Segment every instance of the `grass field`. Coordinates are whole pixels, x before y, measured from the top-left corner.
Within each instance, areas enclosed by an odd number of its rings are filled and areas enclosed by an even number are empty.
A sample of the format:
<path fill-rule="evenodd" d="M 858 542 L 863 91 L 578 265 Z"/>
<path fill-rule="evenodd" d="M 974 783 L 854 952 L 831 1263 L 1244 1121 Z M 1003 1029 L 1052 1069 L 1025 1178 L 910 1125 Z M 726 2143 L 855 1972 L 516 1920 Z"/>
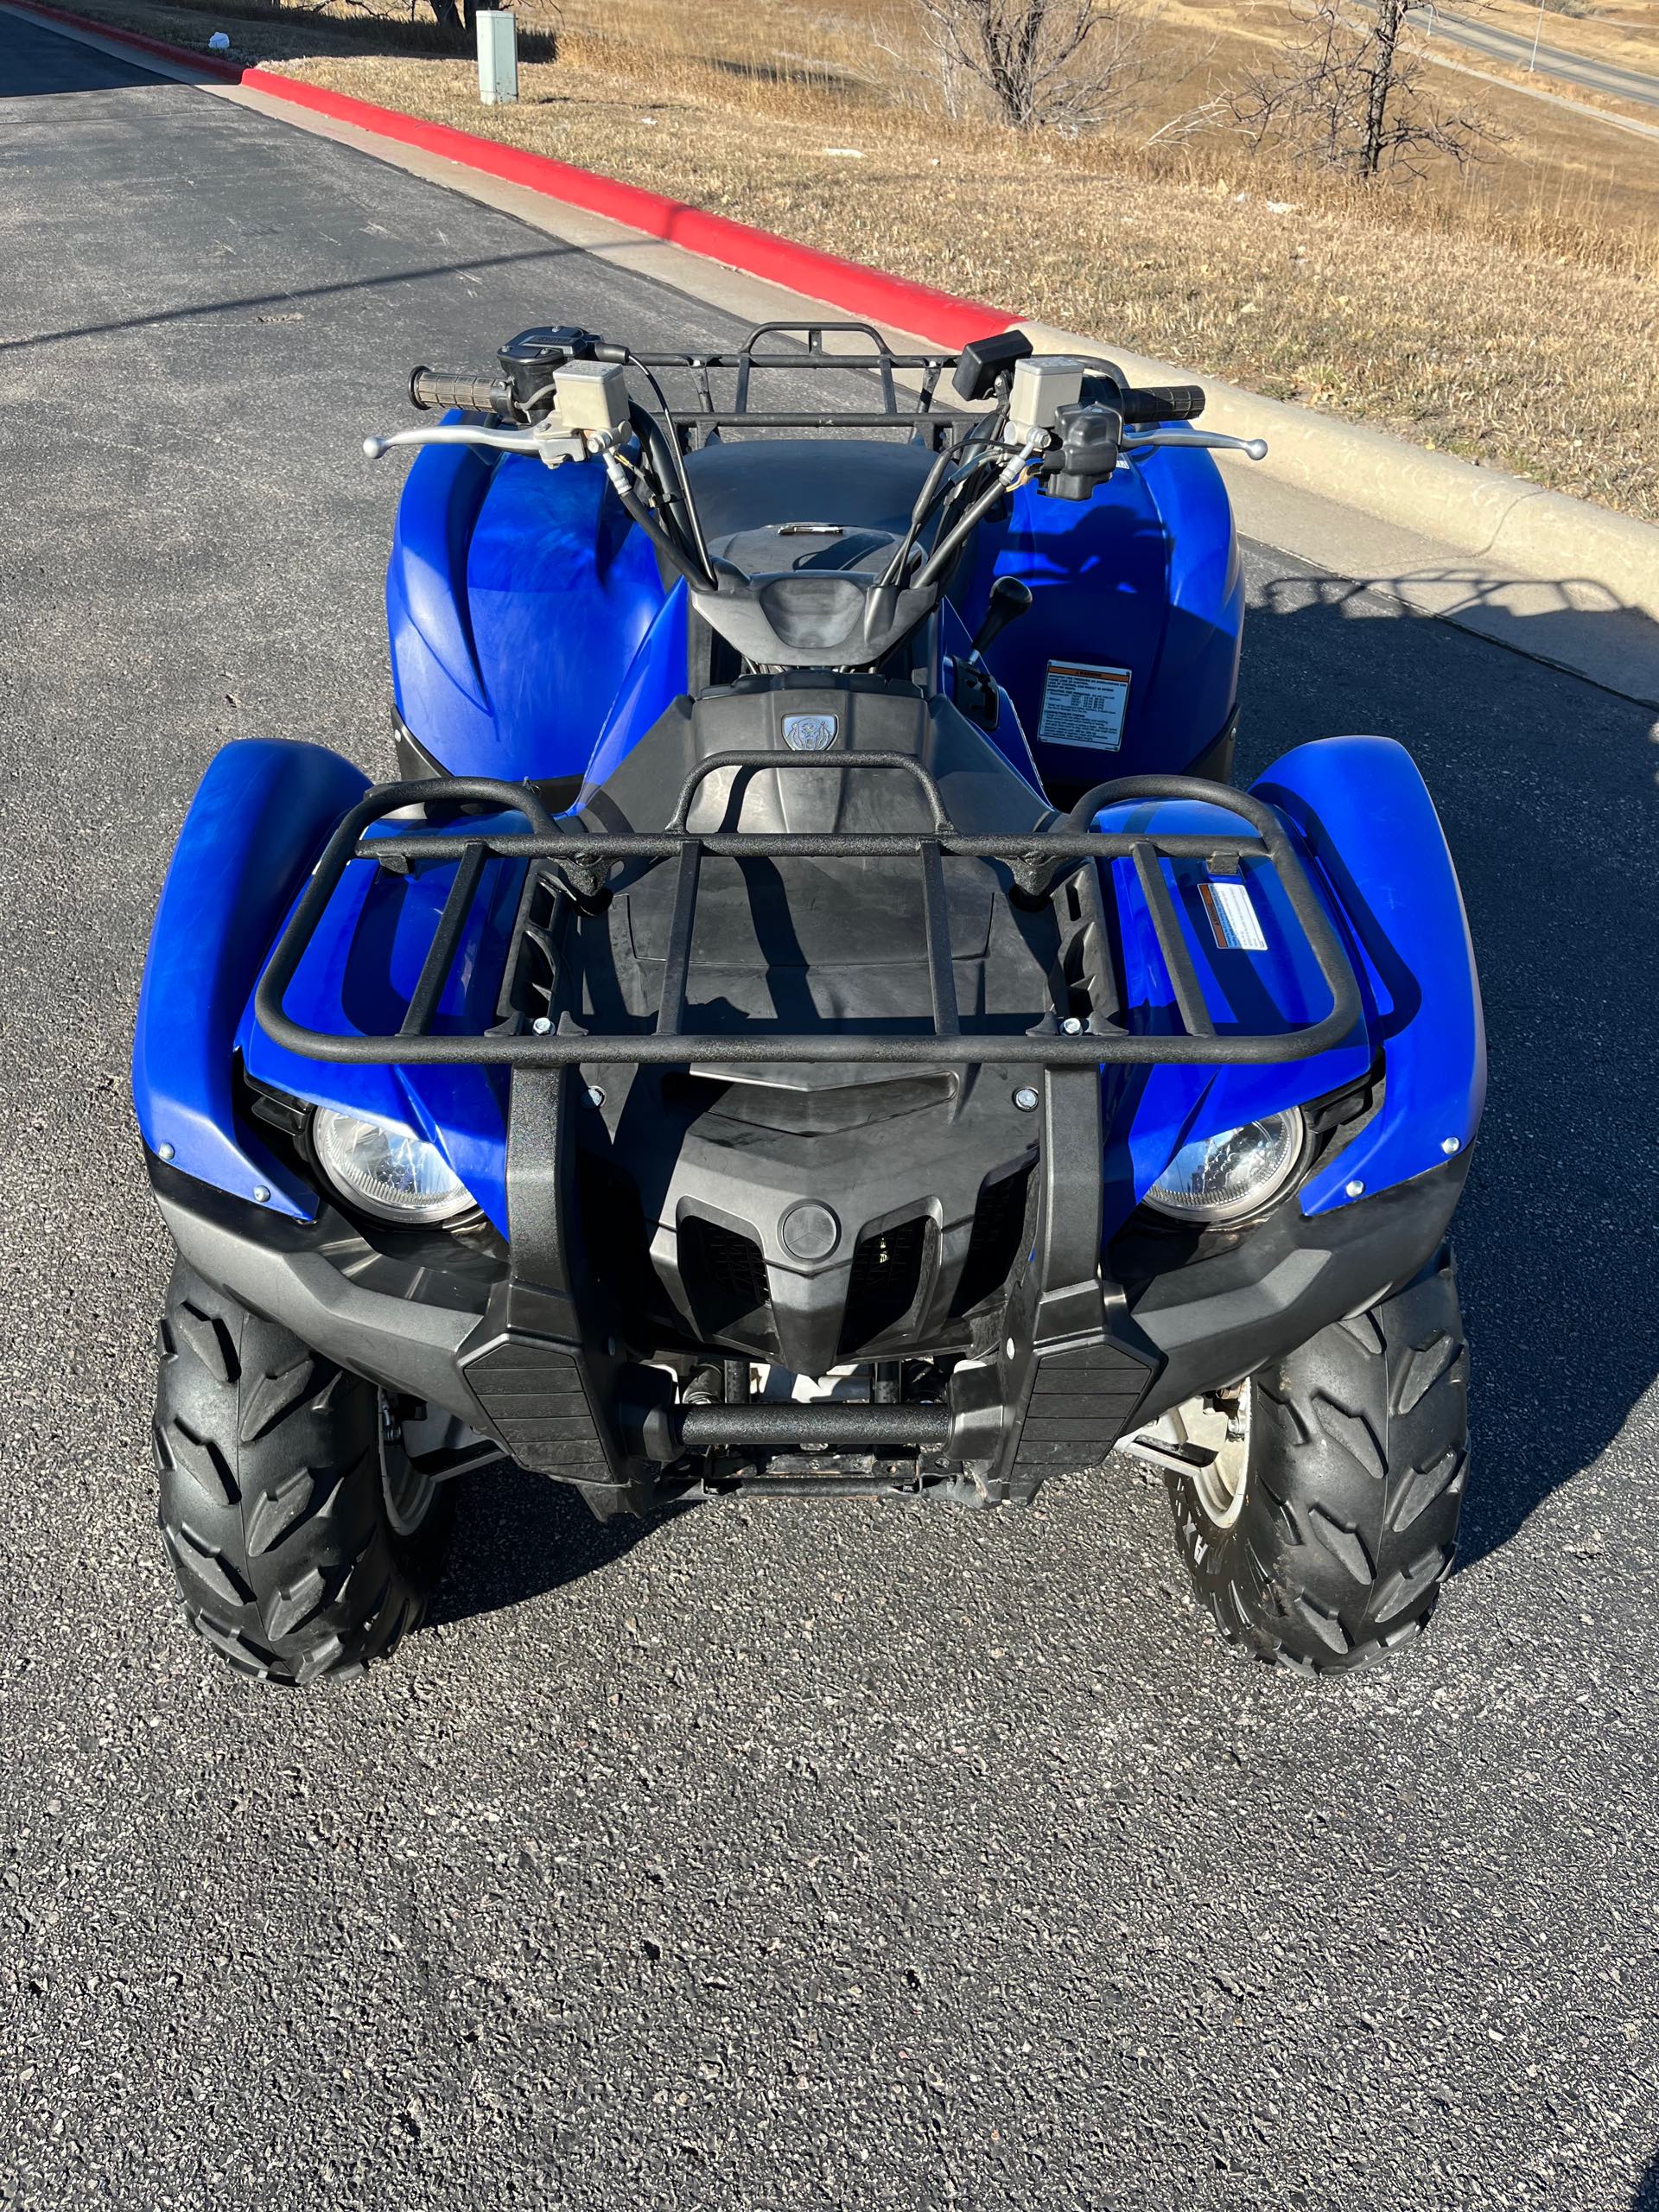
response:
<path fill-rule="evenodd" d="M 200 47 L 210 28 L 226 28 L 239 57 L 632 180 L 844 254 L 1327 411 L 1350 416 L 1652 519 L 1659 513 L 1659 147 L 1495 84 L 1433 72 L 1446 99 L 1474 104 L 1505 136 L 1492 158 L 1461 173 L 1447 163 L 1412 188 L 1352 187 L 1317 168 L 1261 156 L 1221 133 L 1158 137 L 1287 35 L 1282 0 L 1163 0 L 1145 35 L 1146 76 L 1130 110 L 1098 134 L 1023 136 L 941 113 L 914 61 L 901 0 L 569 0 L 557 60 L 525 60 L 518 107 L 481 109 L 470 62 L 442 53 L 423 24 L 156 0 L 78 0 L 83 9 Z M 1630 0 L 1605 25 L 1605 58 L 1629 60 L 1659 7 Z M 1548 13 L 1546 39 L 1583 44 L 1600 20 Z M 521 0 L 523 31 L 535 27 L 537 0 Z"/>

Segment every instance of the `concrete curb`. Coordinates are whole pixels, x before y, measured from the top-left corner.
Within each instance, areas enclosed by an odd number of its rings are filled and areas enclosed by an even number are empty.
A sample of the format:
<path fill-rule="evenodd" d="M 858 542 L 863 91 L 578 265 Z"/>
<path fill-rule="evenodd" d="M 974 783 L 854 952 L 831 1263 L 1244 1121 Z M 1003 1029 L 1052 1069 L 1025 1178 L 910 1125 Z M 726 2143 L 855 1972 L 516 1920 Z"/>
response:
<path fill-rule="evenodd" d="M 1270 442 L 1274 472 L 1281 481 L 1470 556 L 1659 622 L 1659 528 L 1514 476 L 1423 449 L 1394 435 L 1200 376 L 1207 396 L 1206 426 Z M 823 251 L 606 176 L 263 69 L 231 64 L 35 0 L 5 0 L 16 12 L 283 102 L 620 223 L 709 261 L 951 348 L 1015 322 L 1014 315 Z M 1194 372 L 1039 322 L 1018 324 L 1042 345 L 1116 360 L 1136 382 L 1193 381 Z"/>

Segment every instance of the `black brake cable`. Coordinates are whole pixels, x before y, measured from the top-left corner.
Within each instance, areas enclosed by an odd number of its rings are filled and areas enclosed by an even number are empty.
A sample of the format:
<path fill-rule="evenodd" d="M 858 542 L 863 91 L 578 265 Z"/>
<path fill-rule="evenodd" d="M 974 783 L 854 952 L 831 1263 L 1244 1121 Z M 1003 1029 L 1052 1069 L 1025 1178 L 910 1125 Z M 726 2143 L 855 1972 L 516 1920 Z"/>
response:
<path fill-rule="evenodd" d="M 613 450 L 604 455 L 608 480 L 625 512 L 668 562 L 691 585 L 699 582 L 690 562 L 686 547 L 677 541 L 675 532 L 653 513 L 634 483 L 649 484 L 644 472 Z"/>
<path fill-rule="evenodd" d="M 911 512 L 905 535 L 881 576 L 882 586 L 901 585 L 914 542 L 928 514 L 929 508 L 955 456 L 955 449 L 947 444 L 940 449 Z"/>
<path fill-rule="evenodd" d="M 982 451 L 964 461 L 944 487 L 938 504 L 938 522 L 934 541 L 936 547 L 948 534 L 953 525 L 953 515 L 988 461 L 995 462 L 997 457 L 994 452 Z M 914 541 L 930 517 L 926 511 L 916 518 L 916 525 L 903 550 L 906 567 L 912 563 L 920 547 Z M 902 584 L 905 579 L 901 571 L 894 580 Z"/>
<path fill-rule="evenodd" d="M 950 452 L 962 463 L 953 478 L 943 487 L 940 526 L 935 542 L 944 532 L 952 501 L 961 493 L 987 459 L 995 459 L 989 442 L 1006 418 L 1006 406 L 988 408 Z M 930 515 L 927 503 L 942 495 L 934 480 L 937 471 L 930 477 L 899 556 L 906 568 L 913 557 L 916 538 Z M 905 577 L 898 559 L 888 571 L 889 580 L 903 585 Z M 977 445 L 983 449 L 976 454 L 971 450 Z"/>
<path fill-rule="evenodd" d="M 689 508 L 666 455 L 669 441 L 650 409 L 641 402 L 630 400 L 630 421 L 638 437 L 643 458 L 654 465 L 654 474 L 642 467 L 635 470 L 642 483 L 649 486 L 664 530 L 676 547 L 677 564 L 689 581 L 699 588 L 714 588 L 713 570 L 705 553 L 699 556 L 698 542 L 692 537 Z"/>
<path fill-rule="evenodd" d="M 636 367 L 652 389 L 663 421 L 663 441 L 671 461 L 688 526 L 692 550 L 710 589 L 716 588 L 716 581 L 702 524 L 674 429 L 672 411 L 662 385 L 651 368 L 625 346 L 617 348 L 626 364 Z"/>

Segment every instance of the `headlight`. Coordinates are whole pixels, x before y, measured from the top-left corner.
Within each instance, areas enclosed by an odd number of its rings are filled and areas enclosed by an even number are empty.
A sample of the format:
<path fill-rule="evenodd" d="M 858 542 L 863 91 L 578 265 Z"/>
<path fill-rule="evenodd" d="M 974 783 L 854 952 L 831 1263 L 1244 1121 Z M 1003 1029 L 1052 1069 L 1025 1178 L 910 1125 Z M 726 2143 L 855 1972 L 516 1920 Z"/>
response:
<path fill-rule="evenodd" d="M 1304 1153 L 1305 1126 L 1300 1111 L 1294 1108 L 1195 1141 L 1182 1148 L 1147 1194 L 1147 1203 L 1162 1214 L 1189 1223 L 1212 1224 L 1237 1220 L 1258 1211 L 1285 1190 Z"/>
<path fill-rule="evenodd" d="M 412 1224 L 429 1224 L 444 1221 L 474 1206 L 474 1200 L 435 1147 L 410 1131 L 326 1108 L 318 1108 L 312 1122 L 312 1142 L 319 1163 L 342 1198 L 379 1218 Z"/>

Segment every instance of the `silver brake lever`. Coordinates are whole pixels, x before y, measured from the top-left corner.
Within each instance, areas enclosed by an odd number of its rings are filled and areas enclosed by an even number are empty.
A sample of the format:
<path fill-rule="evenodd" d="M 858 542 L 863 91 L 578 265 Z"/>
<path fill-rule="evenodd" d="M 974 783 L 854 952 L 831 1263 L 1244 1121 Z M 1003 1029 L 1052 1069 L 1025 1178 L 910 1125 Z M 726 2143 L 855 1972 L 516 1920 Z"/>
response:
<path fill-rule="evenodd" d="M 1122 449 L 1127 453 L 1158 446 L 1192 447 L 1237 451 L 1255 461 L 1266 458 L 1268 449 L 1267 441 L 1258 438 L 1246 440 L 1214 431 L 1186 429 L 1168 429 L 1149 433 L 1126 432 L 1122 438 Z"/>
<path fill-rule="evenodd" d="M 379 459 L 396 446 L 456 445 L 480 447 L 537 456 L 552 465 L 565 460 L 583 458 L 587 449 L 580 435 L 550 434 L 512 426 L 495 428 L 461 423 L 415 428 L 363 440 L 363 452 L 372 460 Z"/>

